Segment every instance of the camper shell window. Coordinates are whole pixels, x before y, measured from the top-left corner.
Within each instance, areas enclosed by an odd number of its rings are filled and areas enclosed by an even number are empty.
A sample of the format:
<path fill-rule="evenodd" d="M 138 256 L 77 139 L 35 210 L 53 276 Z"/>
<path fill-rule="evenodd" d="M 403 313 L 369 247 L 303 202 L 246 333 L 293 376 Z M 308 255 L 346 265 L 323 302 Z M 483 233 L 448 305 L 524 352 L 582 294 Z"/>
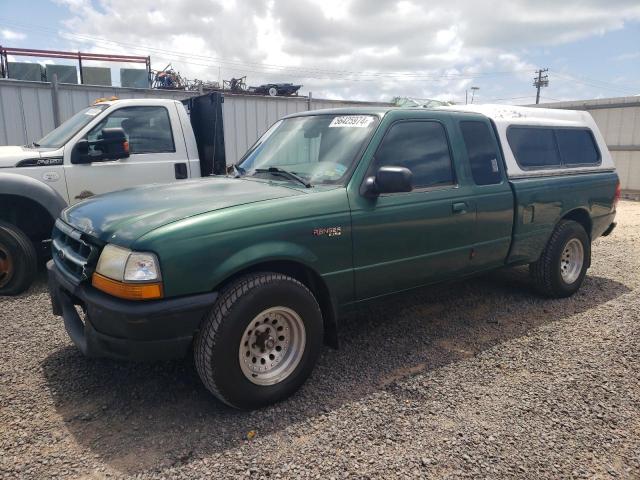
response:
<path fill-rule="evenodd" d="M 591 130 L 587 128 L 531 126 L 518 126 L 512 125 L 507 128 L 507 139 L 510 147 L 519 166 L 524 170 L 547 169 L 556 169 L 566 167 L 596 166 L 601 164 L 601 155 Z"/>

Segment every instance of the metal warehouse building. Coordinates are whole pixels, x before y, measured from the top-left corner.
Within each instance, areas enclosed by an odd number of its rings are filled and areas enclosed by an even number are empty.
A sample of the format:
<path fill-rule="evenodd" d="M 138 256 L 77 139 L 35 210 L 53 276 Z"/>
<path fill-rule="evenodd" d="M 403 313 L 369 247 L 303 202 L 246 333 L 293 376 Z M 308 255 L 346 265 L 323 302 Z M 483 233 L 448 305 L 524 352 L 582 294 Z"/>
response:
<path fill-rule="evenodd" d="M 193 92 L 110 87 L 42 82 L 0 79 L 0 145 L 22 145 L 38 139 L 78 111 L 102 97 L 135 98 L 171 98 L 182 100 L 199 93 Z M 284 115 L 306 110 L 348 106 L 369 105 L 390 106 L 386 103 L 343 101 L 312 99 L 304 97 L 268 97 L 225 93 L 223 108 L 223 119 L 226 157 L 228 162 L 235 162 L 271 124 Z M 585 110 L 593 116 L 603 134 L 618 169 L 623 190 L 640 194 L 640 96 L 541 104 L 540 107 Z"/>
<path fill-rule="evenodd" d="M 580 101 L 574 101 L 540 104 L 539 107 L 579 110 L 586 110 L 592 115 L 603 135 L 616 165 L 620 178 L 622 189 L 628 192 L 640 193 L 640 95 L 631 97 L 619 97 Z"/>

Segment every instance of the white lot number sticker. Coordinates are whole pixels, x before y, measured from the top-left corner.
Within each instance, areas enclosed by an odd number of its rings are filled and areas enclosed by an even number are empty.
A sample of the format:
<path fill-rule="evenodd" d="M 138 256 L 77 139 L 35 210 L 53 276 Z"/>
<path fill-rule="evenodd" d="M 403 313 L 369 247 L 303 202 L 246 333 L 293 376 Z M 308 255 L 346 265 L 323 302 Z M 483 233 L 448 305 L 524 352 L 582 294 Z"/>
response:
<path fill-rule="evenodd" d="M 330 128 L 334 128 L 338 127 L 343 128 L 364 128 L 368 127 L 370 123 L 375 119 L 371 116 L 359 115 L 349 115 L 347 116 L 341 116 L 335 117 L 332 121 L 329 126 Z"/>
<path fill-rule="evenodd" d="M 91 116 L 95 116 L 100 113 L 101 113 L 102 110 L 98 108 L 94 108 L 87 110 L 85 113 L 85 115 Z"/>

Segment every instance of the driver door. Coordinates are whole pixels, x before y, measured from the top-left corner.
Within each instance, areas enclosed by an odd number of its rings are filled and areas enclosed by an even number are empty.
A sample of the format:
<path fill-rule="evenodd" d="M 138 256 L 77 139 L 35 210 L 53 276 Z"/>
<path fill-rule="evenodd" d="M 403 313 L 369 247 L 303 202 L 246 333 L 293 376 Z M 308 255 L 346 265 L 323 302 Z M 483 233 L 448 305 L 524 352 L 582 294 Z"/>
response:
<path fill-rule="evenodd" d="M 378 168 L 385 166 L 405 167 L 412 171 L 414 189 L 410 192 L 384 194 L 369 198 L 361 193 L 351 198 L 356 301 L 408 289 L 465 273 L 470 267 L 470 255 L 476 218 L 476 207 L 471 187 L 459 181 L 458 168 L 449 143 L 445 119 L 441 121 L 434 112 L 432 118 L 413 118 L 396 121 L 390 125 L 375 153 L 366 176 L 374 175 Z"/>
<path fill-rule="evenodd" d="M 101 139 L 103 129 L 118 127 L 123 129 L 128 140 L 130 156 L 119 160 L 98 161 L 86 164 L 71 164 L 71 148 L 65 148 L 65 174 L 67 181 L 70 203 L 72 204 L 94 195 L 136 186 L 154 183 L 165 183 L 188 177 L 188 158 L 184 141 L 179 138 L 174 139 L 171 124 L 178 124 L 177 111 L 163 106 L 126 106 L 115 110 L 88 132 L 85 138 L 91 142 Z M 184 164 L 179 169 L 175 164 Z"/>

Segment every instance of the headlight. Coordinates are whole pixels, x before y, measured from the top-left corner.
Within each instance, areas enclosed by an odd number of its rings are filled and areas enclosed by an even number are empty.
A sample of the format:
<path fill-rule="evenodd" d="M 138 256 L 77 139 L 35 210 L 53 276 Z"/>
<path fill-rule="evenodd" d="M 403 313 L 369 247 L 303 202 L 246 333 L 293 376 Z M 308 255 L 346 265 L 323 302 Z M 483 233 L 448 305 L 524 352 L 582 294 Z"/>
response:
<path fill-rule="evenodd" d="M 92 278 L 92 286 L 117 297 L 136 300 L 162 298 L 161 274 L 157 258 L 153 253 L 137 252 L 113 245 L 106 245 L 103 250 L 98 261 L 95 272 Z"/>
<path fill-rule="evenodd" d="M 115 280 L 124 281 L 124 273 L 128 259 L 132 252 L 130 250 L 112 245 L 106 245 L 102 251 L 95 272 L 107 277 Z"/>
<path fill-rule="evenodd" d="M 129 256 L 124 271 L 124 281 L 139 282 L 147 282 L 160 280 L 160 273 L 157 259 L 155 255 L 151 253 L 146 253 L 132 252 Z"/>

